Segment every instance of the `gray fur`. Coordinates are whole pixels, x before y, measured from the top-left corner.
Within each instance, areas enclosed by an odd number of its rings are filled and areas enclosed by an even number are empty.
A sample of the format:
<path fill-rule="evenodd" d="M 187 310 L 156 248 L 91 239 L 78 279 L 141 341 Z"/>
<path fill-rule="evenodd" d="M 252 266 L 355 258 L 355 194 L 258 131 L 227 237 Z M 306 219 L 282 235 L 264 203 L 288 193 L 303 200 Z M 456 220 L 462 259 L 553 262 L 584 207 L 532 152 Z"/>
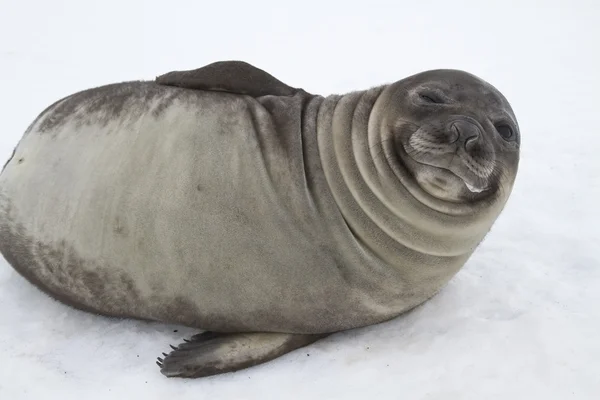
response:
<path fill-rule="evenodd" d="M 217 363 L 221 372 L 264 362 L 334 332 L 369 325 L 391 319 L 431 298 L 459 271 L 493 224 L 508 199 L 517 171 L 520 134 L 510 105 L 498 91 L 480 79 L 460 71 L 442 70 L 425 72 L 388 85 L 342 95 L 318 96 L 286 85 L 248 64 L 223 63 L 188 74 L 166 74 L 156 82 L 127 82 L 84 91 L 59 101 L 42 113 L 24 135 L 0 177 L 0 251 L 15 269 L 45 292 L 67 304 L 104 315 L 155 320 L 224 333 L 245 333 L 221 337 L 210 345 L 185 346 L 185 352 L 176 351 L 160 362 L 167 376 L 205 376 L 216 371 L 206 365 Z M 503 140 L 496 131 L 499 123 L 510 124 L 516 139 Z M 219 350 L 245 347 L 224 362 Z M 267 332 L 280 333 L 269 345 Z"/>

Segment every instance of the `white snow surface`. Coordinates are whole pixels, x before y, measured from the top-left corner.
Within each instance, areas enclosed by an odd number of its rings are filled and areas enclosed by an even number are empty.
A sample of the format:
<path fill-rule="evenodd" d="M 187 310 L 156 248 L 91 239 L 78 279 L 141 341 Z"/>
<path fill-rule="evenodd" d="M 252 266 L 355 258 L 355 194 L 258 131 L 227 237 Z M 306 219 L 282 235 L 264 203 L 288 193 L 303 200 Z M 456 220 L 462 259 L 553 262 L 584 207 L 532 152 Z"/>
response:
<path fill-rule="evenodd" d="M 0 259 L 0 399 L 368 399 L 600 399 L 600 55 L 600 4 L 596 1 L 328 1 L 124 1 L 0 0 L 0 160 L 6 160 L 31 121 L 48 105 L 68 94 L 94 86 L 127 80 L 150 79 L 169 70 L 195 68 L 218 60 L 242 59 L 264 69 L 288 84 L 319 94 L 341 93 L 394 81 L 426 69 L 455 68 L 471 71 L 499 88 L 513 105 L 522 133 L 521 163 L 517 182 L 506 209 L 471 259 L 441 293 L 419 308 L 390 322 L 338 334 L 266 364 L 238 372 L 197 380 L 167 379 L 160 374 L 154 358 L 196 331 L 181 327 L 128 320 L 114 320 L 74 310 L 43 295 Z"/>

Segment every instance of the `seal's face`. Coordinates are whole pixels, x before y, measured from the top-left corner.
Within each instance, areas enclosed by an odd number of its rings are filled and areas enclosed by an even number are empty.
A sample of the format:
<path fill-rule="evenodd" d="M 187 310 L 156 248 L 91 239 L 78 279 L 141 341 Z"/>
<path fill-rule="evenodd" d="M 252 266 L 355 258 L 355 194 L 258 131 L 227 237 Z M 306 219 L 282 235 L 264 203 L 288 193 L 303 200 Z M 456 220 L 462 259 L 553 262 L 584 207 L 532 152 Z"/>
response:
<path fill-rule="evenodd" d="M 520 135 L 516 119 L 506 99 L 495 88 L 478 78 L 465 72 L 453 70 L 435 70 L 418 74 L 397 83 L 398 89 L 391 106 L 398 110 L 391 121 L 398 161 L 405 168 L 423 191 L 441 200 L 453 202 L 473 202 L 494 196 L 503 188 L 510 192 L 517 171 Z"/>

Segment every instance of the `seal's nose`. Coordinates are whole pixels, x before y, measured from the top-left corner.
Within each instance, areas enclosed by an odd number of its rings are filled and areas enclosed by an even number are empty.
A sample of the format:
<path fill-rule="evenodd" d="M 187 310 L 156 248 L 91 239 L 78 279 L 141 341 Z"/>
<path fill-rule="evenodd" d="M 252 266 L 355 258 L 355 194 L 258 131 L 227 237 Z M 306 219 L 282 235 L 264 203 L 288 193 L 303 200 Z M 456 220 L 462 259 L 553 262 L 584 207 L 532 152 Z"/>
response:
<path fill-rule="evenodd" d="M 479 127 L 474 123 L 470 121 L 466 120 L 457 120 L 452 123 L 451 127 L 452 133 L 455 139 L 454 141 L 457 142 L 462 143 L 467 151 L 471 149 L 477 142 L 481 136 L 481 131 Z"/>

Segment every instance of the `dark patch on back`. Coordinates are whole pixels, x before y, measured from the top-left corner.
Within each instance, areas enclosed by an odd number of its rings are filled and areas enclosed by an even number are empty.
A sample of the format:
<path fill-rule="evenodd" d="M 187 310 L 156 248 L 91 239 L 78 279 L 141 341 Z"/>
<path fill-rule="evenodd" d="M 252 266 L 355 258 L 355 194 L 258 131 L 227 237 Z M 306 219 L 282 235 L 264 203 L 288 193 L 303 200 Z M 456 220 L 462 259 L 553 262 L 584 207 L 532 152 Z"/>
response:
<path fill-rule="evenodd" d="M 38 128 L 39 132 L 48 132 L 59 128 L 72 119 L 79 126 L 87 124 L 96 124 L 103 126 L 125 115 L 139 117 L 151 111 L 154 117 L 160 116 L 183 91 L 177 89 L 165 87 L 151 82 L 134 81 L 107 85 L 78 92 L 60 101 L 40 115 L 41 121 Z"/>
<path fill-rule="evenodd" d="M 156 118 L 160 117 L 165 110 L 171 106 L 175 99 L 179 98 L 181 96 L 181 92 L 175 90 L 163 98 L 161 100 L 155 107 L 152 111 L 152 115 Z"/>

